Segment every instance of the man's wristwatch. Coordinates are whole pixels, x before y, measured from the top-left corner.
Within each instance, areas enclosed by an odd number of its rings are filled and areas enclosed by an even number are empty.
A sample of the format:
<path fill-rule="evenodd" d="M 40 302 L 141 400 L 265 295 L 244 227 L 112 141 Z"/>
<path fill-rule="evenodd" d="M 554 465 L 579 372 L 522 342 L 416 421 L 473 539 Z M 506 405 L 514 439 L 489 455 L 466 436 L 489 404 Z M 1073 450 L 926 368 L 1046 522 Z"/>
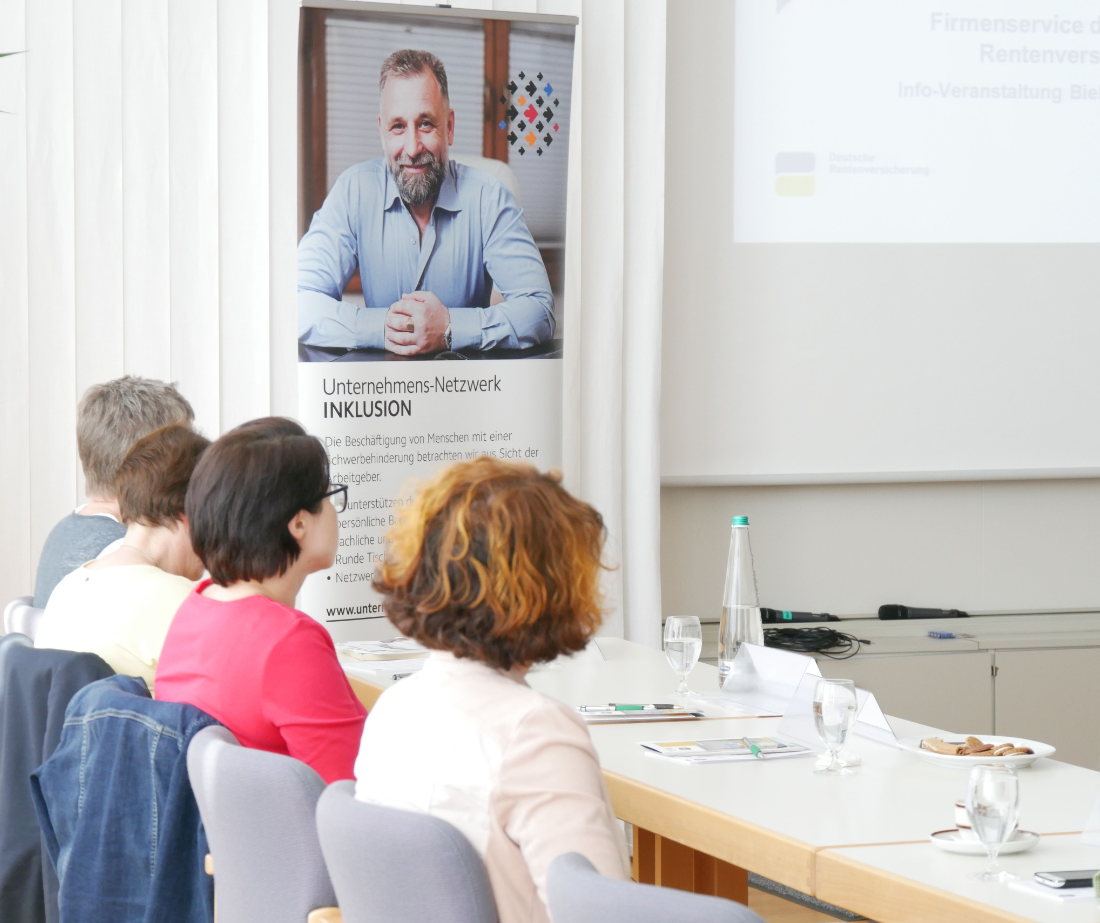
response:
<path fill-rule="evenodd" d="M 445 331 L 444 336 L 445 345 L 447 350 L 452 350 L 452 328 L 450 324 L 448 324 Z"/>

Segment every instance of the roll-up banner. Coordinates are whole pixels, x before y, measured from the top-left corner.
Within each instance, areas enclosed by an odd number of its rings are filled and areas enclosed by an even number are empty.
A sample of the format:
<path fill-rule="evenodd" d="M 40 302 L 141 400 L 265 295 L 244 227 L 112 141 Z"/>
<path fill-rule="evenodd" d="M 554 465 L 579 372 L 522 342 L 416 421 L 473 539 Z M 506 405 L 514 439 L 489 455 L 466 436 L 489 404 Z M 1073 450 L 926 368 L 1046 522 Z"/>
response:
<path fill-rule="evenodd" d="M 562 450 L 562 345 L 568 152 L 575 18 L 331 1 L 301 9 L 299 52 L 299 242 L 297 254 L 299 417 L 329 451 L 333 484 L 348 485 L 348 508 L 340 517 L 340 544 L 335 566 L 308 578 L 300 596 L 301 608 L 327 626 L 337 642 L 393 637 L 370 581 L 385 553 L 384 536 L 415 484 L 449 464 L 482 455 L 529 463 L 543 470 L 560 466 Z"/>

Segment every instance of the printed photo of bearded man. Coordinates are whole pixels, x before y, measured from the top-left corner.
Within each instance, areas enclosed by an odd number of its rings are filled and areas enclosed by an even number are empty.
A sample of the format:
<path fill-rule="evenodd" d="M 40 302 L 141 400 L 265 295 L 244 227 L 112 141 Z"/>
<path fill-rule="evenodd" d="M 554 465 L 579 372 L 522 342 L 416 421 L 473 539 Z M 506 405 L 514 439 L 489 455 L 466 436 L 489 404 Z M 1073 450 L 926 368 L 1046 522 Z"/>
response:
<path fill-rule="evenodd" d="M 524 349 L 551 340 L 555 330 L 554 302 L 546 269 L 514 196 L 499 180 L 484 172 L 452 161 L 447 154 L 454 139 L 455 113 L 450 107 L 446 72 L 440 59 L 427 51 L 406 49 L 391 54 L 381 65 L 379 126 L 385 158 L 357 164 L 342 172 L 298 246 L 298 342 L 313 346 L 370 347 L 408 356 L 452 350 Z M 342 301 L 341 295 L 357 268 L 361 276 L 365 307 Z M 505 300 L 491 304 L 494 284 Z"/>

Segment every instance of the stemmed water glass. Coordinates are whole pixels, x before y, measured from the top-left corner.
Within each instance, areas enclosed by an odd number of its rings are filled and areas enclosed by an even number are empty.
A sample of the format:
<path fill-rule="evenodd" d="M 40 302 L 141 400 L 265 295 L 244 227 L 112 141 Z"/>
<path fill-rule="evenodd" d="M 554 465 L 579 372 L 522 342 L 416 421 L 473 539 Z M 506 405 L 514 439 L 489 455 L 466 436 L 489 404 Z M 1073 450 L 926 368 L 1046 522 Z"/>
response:
<path fill-rule="evenodd" d="M 845 679 L 822 678 L 817 681 L 814 694 L 813 711 L 816 730 L 829 749 L 829 761 L 815 768 L 814 773 L 824 775 L 851 775 L 851 769 L 847 769 L 838 755 L 855 723 L 857 708 L 857 699 L 853 681 Z"/>
<path fill-rule="evenodd" d="M 1019 780 L 1014 768 L 1006 765 L 978 765 L 971 771 L 966 798 L 966 806 L 971 828 L 985 846 L 988 854 L 988 864 L 984 871 L 969 875 L 972 879 L 989 882 L 1004 882 L 1017 879 L 1017 876 L 998 868 L 997 857 L 1001 846 L 1011 838 L 1016 828 L 1019 811 Z"/>
<path fill-rule="evenodd" d="M 670 616 L 665 620 L 664 635 L 664 648 L 669 664 L 679 677 L 679 684 L 674 694 L 688 696 L 697 694 L 690 690 L 687 684 L 687 677 L 694 668 L 701 654 L 702 634 L 699 618 L 694 616 Z"/>

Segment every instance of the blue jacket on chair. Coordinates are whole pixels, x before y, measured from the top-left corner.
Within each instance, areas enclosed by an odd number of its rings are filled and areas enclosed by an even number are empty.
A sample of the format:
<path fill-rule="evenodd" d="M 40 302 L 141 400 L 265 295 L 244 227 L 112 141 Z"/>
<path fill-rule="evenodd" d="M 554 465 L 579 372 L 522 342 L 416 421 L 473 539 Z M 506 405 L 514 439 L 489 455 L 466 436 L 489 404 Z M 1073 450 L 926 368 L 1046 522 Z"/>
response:
<path fill-rule="evenodd" d="M 218 721 L 191 705 L 153 701 L 142 678 L 115 675 L 85 687 L 70 701 L 59 744 L 51 757 L 32 776 L 31 785 L 46 847 L 60 880 L 59 905 L 62 923 L 213 923 L 213 883 L 203 868 L 208 846 L 187 771 L 186 749 L 194 733 Z"/>

